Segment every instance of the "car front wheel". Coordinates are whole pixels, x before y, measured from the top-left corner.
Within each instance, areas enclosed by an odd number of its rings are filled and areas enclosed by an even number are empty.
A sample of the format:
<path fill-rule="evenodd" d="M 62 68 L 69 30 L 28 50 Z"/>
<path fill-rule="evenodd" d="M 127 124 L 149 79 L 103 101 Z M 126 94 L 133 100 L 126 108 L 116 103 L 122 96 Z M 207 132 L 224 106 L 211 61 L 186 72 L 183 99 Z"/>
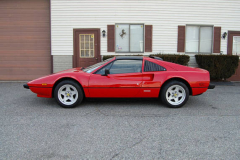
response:
<path fill-rule="evenodd" d="M 189 97 L 189 91 L 187 86 L 183 83 L 179 81 L 174 80 L 167 83 L 167 84 L 163 86 L 161 93 L 161 98 L 162 102 L 166 104 L 169 107 L 174 108 L 178 108 L 183 106 L 187 101 Z"/>
<path fill-rule="evenodd" d="M 75 82 L 70 80 L 67 80 L 60 82 L 56 87 L 54 91 L 54 96 L 58 104 L 65 108 L 71 108 L 75 107 L 80 103 L 82 102 L 83 98 L 83 92 L 80 86 Z"/>

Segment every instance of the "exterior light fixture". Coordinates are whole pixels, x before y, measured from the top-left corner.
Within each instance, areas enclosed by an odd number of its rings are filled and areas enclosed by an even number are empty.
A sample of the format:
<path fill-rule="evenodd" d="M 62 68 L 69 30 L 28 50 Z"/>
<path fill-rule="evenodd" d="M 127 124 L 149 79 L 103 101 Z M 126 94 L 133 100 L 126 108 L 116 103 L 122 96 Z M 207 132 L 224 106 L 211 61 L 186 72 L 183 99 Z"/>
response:
<path fill-rule="evenodd" d="M 225 32 L 222 34 L 222 38 L 225 39 L 227 35 L 227 32 Z"/>
<path fill-rule="evenodd" d="M 106 31 L 104 29 L 102 32 L 102 36 L 105 37 L 105 35 Z"/>

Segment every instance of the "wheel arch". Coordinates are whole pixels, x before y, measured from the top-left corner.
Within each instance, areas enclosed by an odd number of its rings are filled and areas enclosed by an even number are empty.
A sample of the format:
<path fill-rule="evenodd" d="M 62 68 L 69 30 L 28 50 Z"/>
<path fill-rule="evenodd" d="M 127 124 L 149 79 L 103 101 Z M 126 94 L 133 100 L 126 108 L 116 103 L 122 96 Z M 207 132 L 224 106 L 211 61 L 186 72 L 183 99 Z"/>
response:
<path fill-rule="evenodd" d="M 169 82 L 175 80 L 179 81 L 183 83 L 188 87 L 189 91 L 189 95 L 192 95 L 192 89 L 189 83 L 189 82 L 182 78 L 176 77 L 172 77 L 174 78 L 171 78 L 167 80 L 162 84 L 161 88 L 162 88 Z M 162 90 L 162 89 L 160 89 L 160 91 L 159 95 L 162 95 L 160 94 Z"/>
<path fill-rule="evenodd" d="M 54 98 L 54 91 L 57 85 L 61 82 L 65 80 L 71 80 L 77 83 L 77 85 L 78 83 L 81 88 L 83 92 L 84 97 L 85 97 L 85 93 L 83 88 L 80 82 L 73 78 L 69 77 L 64 77 L 59 79 L 54 83 L 54 85 L 52 89 L 52 98 Z"/>

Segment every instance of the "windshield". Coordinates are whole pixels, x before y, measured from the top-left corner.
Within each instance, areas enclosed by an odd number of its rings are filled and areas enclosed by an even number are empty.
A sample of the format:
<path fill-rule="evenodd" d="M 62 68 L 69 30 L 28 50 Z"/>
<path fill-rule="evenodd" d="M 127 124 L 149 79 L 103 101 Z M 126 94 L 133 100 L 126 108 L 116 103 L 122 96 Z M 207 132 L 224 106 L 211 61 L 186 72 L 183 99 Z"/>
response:
<path fill-rule="evenodd" d="M 110 59 L 106 59 L 106 60 L 95 64 L 83 69 L 84 72 L 90 73 L 99 67 L 108 62 L 112 60 L 114 58 L 108 58 Z"/>

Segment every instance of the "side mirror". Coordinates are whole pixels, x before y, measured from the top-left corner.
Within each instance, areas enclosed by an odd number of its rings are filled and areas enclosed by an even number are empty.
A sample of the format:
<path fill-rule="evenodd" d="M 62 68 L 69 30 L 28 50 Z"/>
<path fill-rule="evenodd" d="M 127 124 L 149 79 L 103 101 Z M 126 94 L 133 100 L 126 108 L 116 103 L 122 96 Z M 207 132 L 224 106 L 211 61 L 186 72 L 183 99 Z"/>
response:
<path fill-rule="evenodd" d="M 109 69 L 105 69 L 105 73 L 101 75 L 104 76 L 108 76 L 106 75 L 110 74 Z"/>

